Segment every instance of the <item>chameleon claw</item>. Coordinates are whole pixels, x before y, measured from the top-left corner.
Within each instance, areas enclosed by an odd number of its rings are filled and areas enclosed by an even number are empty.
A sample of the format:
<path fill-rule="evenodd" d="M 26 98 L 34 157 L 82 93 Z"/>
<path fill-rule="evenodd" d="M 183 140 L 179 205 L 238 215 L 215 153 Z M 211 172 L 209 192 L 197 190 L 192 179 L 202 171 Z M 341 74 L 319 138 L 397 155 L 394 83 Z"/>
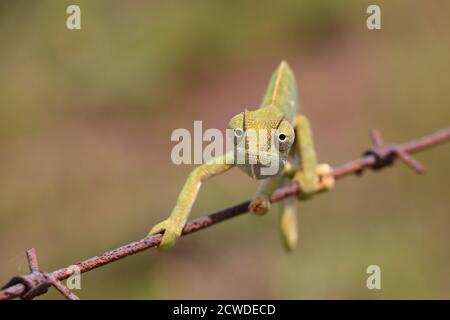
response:
<path fill-rule="evenodd" d="M 330 165 L 325 163 L 318 165 L 316 170 L 319 177 L 319 192 L 325 191 L 333 188 L 335 184 L 335 179 L 332 173 L 332 169 Z"/>
<path fill-rule="evenodd" d="M 258 198 L 253 200 L 252 200 L 249 206 L 249 211 L 257 215 L 262 215 L 266 213 L 267 213 L 270 208 L 270 202 L 268 199 Z"/>
<path fill-rule="evenodd" d="M 169 219 L 166 219 L 153 227 L 148 234 L 148 236 L 154 235 L 159 233 L 163 234 L 160 244 L 158 246 L 159 249 L 165 250 L 173 247 L 181 235 L 183 227 Z"/>

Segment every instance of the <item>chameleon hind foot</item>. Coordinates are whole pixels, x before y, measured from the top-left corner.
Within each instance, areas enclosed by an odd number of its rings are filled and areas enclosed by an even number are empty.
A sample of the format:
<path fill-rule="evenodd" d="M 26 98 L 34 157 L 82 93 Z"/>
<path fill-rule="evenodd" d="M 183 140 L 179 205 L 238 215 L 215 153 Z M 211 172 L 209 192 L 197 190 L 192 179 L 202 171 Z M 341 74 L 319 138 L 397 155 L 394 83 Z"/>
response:
<path fill-rule="evenodd" d="M 293 180 L 298 182 L 301 187 L 302 191 L 298 197 L 301 200 L 310 199 L 315 193 L 322 192 L 332 189 L 335 185 L 335 179 L 333 175 L 333 171 L 330 165 L 325 163 L 316 165 L 316 173 L 312 174 L 306 172 L 300 171 L 295 174 Z"/>
<path fill-rule="evenodd" d="M 335 179 L 333 175 L 331 166 L 325 163 L 317 165 L 317 173 L 319 177 L 319 192 L 325 191 L 333 188 L 335 184 Z"/>
<path fill-rule="evenodd" d="M 261 198 L 257 198 L 252 200 L 249 206 L 249 211 L 254 214 L 258 215 L 262 215 L 268 212 L 270 208 L 270 201 L 267 199 Z"/>
<path fill-rule="evenodd" d="M 148 236 L 149 236 L 161 233 L 163 234 L 160 244 L 159 243 L 158 248 L 164 250 L 173 247 L 181 235 L 184 225 L 177 222 L 169 218 L 161 222 L 156 225 L 149 231 Z"/>

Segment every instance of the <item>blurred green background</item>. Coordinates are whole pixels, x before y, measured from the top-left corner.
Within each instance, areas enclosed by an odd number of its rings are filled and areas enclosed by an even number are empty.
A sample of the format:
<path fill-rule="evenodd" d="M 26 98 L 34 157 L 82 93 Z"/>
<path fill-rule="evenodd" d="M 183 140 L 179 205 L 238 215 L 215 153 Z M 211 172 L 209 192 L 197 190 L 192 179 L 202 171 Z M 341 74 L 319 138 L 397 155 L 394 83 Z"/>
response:
<path fill-rule="evenodd" d="M 446 1 L 242 1 L 43 1 L 1 1 L 0 11 L 0 282 L 28 271 L 24 252 L 27 247 L 36 247 L 42 269 L 51 270 L 68 265 L 144 236 L 152 225 L 168 216 L 191 166 L 174 166 L 170 159 L 170 133 L 177 128 L 193 128 L 193 120 L 203 120 L 203 128 L 224 128 L 233 114 L 258 105 L 273 70 L 283 58 L 290 63 L 298 79 L 302 111 L 312 122 L 320 160 L 335 166 L 359 156 L 369 144 L 367 133 L 370 127 L 379 127 L 389 142 L 399 142 L 427 134 L 450 124 L 450 3 Z M 450 204 L 450 153 L 447 145 L 416 155 L 428 168 L 425 176 L 417 176 L 401 164 L 379 173 L 367 172 L 362 179 L 353 177 L 340 181 L 335 190 L 299 205 L 300 247 L 292 254 L 286 254 L 281 247 L 276 210 L 263 217 L 243 216 L 182 239 L 171 251 L 160 253 L 153 249 L 85 274 L 78 294 L 82 299 L 245 298 L 254 299 L 353 298 L 450 298 Z M 236 169 L 205 184 L 190 217 L 197 217 L 252 197 L 257 183 Z M 80 4 L 82 14 L 82 30 L 72 32 L 65 27 L 68 4 Z M 382 291 L 366 289 L 366 268 L 373 263 L 382 267 Z M 382 30 L 371 31 L 366 28 L 367 5 L 379 4 L 382 11 Z M 54 290 L 42 298 L 62 298 Z"/>

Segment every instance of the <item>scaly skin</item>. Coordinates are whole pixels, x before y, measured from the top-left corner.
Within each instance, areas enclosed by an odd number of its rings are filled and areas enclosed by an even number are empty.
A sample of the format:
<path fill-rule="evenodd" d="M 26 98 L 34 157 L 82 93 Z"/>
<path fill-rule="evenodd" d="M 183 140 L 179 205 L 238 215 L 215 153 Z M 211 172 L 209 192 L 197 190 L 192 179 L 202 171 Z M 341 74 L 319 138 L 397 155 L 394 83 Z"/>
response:
<path fill-rule="evenodd" d="M 180 236 L 196 197 L 203 181 L 237 166 L 250 177 L 262 180 L 257 192 L 249 207 L 249 211 L 258 215 L 266 213 L 270 207 L 270 197 L 274 190 L 284 183 L 295 181 L 299 183 L 302 189 L 302 194 L 299 199 L 304 200 L 310 198 L 314 193 L 331 188 L 334 182 L 331 173 L 331 168 L 325 164 L 318 166 L 311 129 L 307 118 L 298 113 L 298 101 L 295 77 L 286 62 L 282 62 L 273 75 L 260 107 L 254 111 L 245 111 L 233 117 L 229 123 L 228 128 L 235 131 L 235 150 L 222 156 L 216 158 L 194 169 L 189 176 L 169 217 L 151 229 L 149 234 L 164 233 L 159 248 L 166 249 L 172 247 Z M 291 200 L 286 200 L 280 219 L 280 225 L 283 242 L 287 250 L 291 251 L 295 248 L 297 240 L 297 223 L 295 205 Z M 256 152 L 250 147 L 249 136 L 252 130 L 257 133 L 268 132 L 267 136 L 257 136 L 258 143 L 265 142 L 268 147 Z M 268 160 L 275 164 L 279 164 L 276 171 L 268 174 L 265 170 L 267 163 L 263 160 Z M 242 164 L 231 161 L 240 153 L 247 161 Z M 275 143 L 276 148 L 268 148 Z M 253 158 L 255 163 L 249 162 Z M 258 141 L 265 138 L 267 141 Z M 327 178 L 321 179 L 322 175 Z"/>

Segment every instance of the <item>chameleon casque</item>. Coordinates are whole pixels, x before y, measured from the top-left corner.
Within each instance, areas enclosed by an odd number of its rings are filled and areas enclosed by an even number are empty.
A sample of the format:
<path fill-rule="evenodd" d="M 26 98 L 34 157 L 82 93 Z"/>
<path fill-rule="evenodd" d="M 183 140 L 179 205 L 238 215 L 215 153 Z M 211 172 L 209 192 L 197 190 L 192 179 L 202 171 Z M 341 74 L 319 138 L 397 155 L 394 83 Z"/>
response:
<path fill-rule="evenodd" d="M 335 185 L 330 166 L 326 164 L 318 164 L 311 130 L 308 119 L 299 113 L 299 109 L 296 80 L 292 71 L 284 60 L 275 71 L 270 81 L 265 95 L 259 108 L 253 111 L 245 111 L 233 117 L 228 124 L 228 129 L 233 130 L 235 149 L 217 157 L 194 169 L 189 175 L 185 184 L 169 217 L 155 226 L 150 230 L 149 235 L 164 233 L 159 247 L 164 249 L 172 247 L 180 236 L 196 197 L 203 181 L 237 166 L 249 176 L 253 178 L 262 180 L 255 196 L 249 206 L 249 211 L 258 215 L 266 213 L 270 207 L 270 195 L 281 185 L 293 182 L 299 183 L 302 191 L 298 198 L 304 201 L 316 193 L 332 188 Z M 284 200 L 280 220 L 280 224 L 283 243 L 288 251 L 294 250 L 297 242 L 297 213 L 295 199 L 291 197 Z M 258 139 L 267 139 L 266 143 L 258 143 L 258 149 L 250 148 L 247 135 L 250 130 L 257 132 L 263 131 L 271 133 L 267 135 L 256 135 Z M 277 170 L 268 174 L 262 173 L 267 166 L 268 161 L 277 164 Z M 246 160 L 253 159 L 244 163 L 236 162 L 236 157 L 239 153 L 244 155 Z"/>

